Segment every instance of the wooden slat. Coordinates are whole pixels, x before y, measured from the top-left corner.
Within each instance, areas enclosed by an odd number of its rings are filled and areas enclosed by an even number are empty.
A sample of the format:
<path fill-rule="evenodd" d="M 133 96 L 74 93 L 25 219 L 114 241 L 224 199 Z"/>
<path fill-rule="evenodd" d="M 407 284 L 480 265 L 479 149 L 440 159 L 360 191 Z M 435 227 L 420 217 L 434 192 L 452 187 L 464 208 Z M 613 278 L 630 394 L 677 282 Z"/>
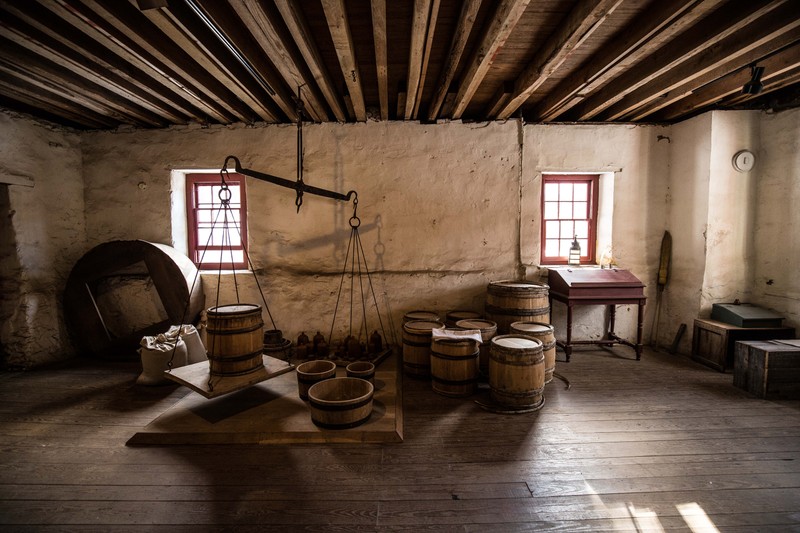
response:
<path fill-rule="evenodd" d="M 438 17 L 440 6 L 440 0 L 433 0 L 431 7 L 430 18 L 428 24 L 428 28 L 423 57 L 418 84 L 416 99 L 411 117 L 415 120 L 418 116 L 420 106 L 423 96 L 428 67 L 432 53 L 433 43 Z"/>
<path fill-rule="evenodd" d="M 356 58 L 355 49 L 346 12 L 344 0 L 322 0 L 322 4 L 341 69 L 342 74 L 352 104 L 356 121 L 366 121 L 366 111 L 361 82 L 361 77 Z"/>
<path fill-rule="evenodd" d="M 58 117 L 62 117 L 68 121 L 72 127 L 78 127 L 82 129 L 98 129 L 116 127 L 118 123 L 105 116 L 100 115 L 78 104 L 56 94 L 42 91 L 27 79 L 17 77 L 16 72 L 12 73 L 7 72 L 0 80 L 0 85 L 7 97 L 30 107 L 30 114 Z"/>
<path fill-rule="evenodd" d="M 462 76 L 456 98 L 452 115 L 452 119 L 460 119 L 490 67 L 498 50 L 502 47 L 527 7 L 530 0 L 503 0 L 498 5 L 479 44 L 468 63 L 465 72 Z"/>
<path fill-rule="evenodd" d="M 625 116 L 641 107 L 688 82 L 695 81 L 697 87 L 711 80 L 703 78 L 720 68 L 727 68 L 729 72 L 740 67 L 739 59 L 751 52 L 771 43 L 778 48 L 782 45 L 781 38 L 785 36 L 787 41 L 792 42 L 800 37 L 800 18 L 792 18 L 797 11 L 796 6 L 789 3 L 767 14 L 755 24 L 750 25 L 720 41 L 689 60 L 677 65 L 667 73 L 649 82 L 608 108 L 600 115 L 601 119 L 612 120 Z"/>
<path fill-rule="evenodd" d="M 318 48 L 298 3 L 294 0 L 275 0 L 275 4 L 290 32 L 318 86 L 336 119 L 341 122 L 347 122 L 347 114 L 331 79 L 330 75 L 324 65 Z"/>
<path fill-rule="evenodd" d="M 546 45 L 540 48 L 515 81 L 513 94 L 497 113 L 497 119 L 507 119 L 544 83 L 583 42 L 591 36 L 614 10 L 621 4 L 623 0 L 581 0 L 573 8 L 563 22 L 557 26 L 556 32 L 547 39 Z"/>
<path fill-rule="evenodd" d="M 406 121 L 412 118 L 417 100 L 423 61 L 425 55 L 428 32 L 434 30 L 429 24 L 431 17 L 432 0 L 415 0 L 412 21 L 411 40 L 407 73 L 407 97 L 403 116 Z"/>
<path fill-rule="evenodd" d="M 389 120 L 388 104 L 388 74 L 386 12 L 386 0 L 371 0 L 371 9 L 373 28 L 373 36 L 375 52 L 377 77 L 381 120 Z"/>
<path fill-rule="evenodd" d="M 699 22 L 678 39 L 644 59 L 639 67 L 628 71 L 619 76 L 594 93 L 571 111 L 570 115 L 580 120 L 589 120 L 594 118 L 629 94 L 686 61 L 699 54 L 741 29 L 748 27 L 764 15 L 784 4 L 786 0 L 774 0 L 766 3 L 756 3 L 744 2 L 736 5 L 736 9 L 728 6 L 724 6 Z"/>
<path fill-rule="evenodd" d="M 463 3 L 442 73 L 433 99 L 429 107 L 427 115 L 430 121 L 435 121 L 440 114 L 449 116 L 455 95 L 451 99 L 451 104 L 447 110 L 443 109 L 443 105 L 447 96 L 470 33 L 482 0 L 465 0 Z"/>

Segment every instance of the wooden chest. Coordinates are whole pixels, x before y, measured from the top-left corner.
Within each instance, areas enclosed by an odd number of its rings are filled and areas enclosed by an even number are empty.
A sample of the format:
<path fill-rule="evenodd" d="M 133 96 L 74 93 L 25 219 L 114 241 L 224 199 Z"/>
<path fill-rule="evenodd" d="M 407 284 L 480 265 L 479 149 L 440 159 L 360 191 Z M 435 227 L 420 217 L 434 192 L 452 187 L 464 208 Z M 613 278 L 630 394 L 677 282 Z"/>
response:
<path fill-rule="evenodd" d="M 695 319 L 692 344 L 692 359 L 722 372 L 734 365 L 734 349 L 736 341 L 751 340 L 791 339 L 796 335 L 793 327 L 740 327 L 714 320 L 706 319 Z"/>
<path fill-rule="evenodd" d="M 761 398 L 770 399 L 800 399 L 800 341 L 794 341 L 797 345 L 786 344 L 779 341 L 738 341 L 735 347 L 734 385 L 751 393 Z"/>

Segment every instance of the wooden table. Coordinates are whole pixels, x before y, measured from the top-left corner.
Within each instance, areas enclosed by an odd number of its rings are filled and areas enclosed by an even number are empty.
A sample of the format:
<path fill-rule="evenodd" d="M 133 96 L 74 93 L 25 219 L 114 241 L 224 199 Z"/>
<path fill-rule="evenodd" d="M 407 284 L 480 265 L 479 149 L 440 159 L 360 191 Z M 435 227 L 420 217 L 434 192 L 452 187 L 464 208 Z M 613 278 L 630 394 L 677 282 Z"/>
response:
<path fill-rule="evenodd" d="M 641 358 L 645 298 L 644 293 L 644 284 L 629 271 L 615 268 L 605 269 L 586 267 L 576 267 L 572 268 L 550 268 L 548 278 L 551 307 L 554 300 L 565 303 L 567 307 L 567 325 L 566 340 L 556 342 L 565 351 L 567 363 L 569 362 L 573 346 L 581 344 L 596 344 L 608 346 L 622 344 L 634 348 L 637 361 Z M 573 307 L 577 305 L 608 305 L 610 313 L 608 329 L 600 340 L 572 340 Z M 638 307 L 637 339 L 635 343 L 620 337 L 614 332 L 615 324 L 615 305 L 631 305 L 635 303 Z"/>

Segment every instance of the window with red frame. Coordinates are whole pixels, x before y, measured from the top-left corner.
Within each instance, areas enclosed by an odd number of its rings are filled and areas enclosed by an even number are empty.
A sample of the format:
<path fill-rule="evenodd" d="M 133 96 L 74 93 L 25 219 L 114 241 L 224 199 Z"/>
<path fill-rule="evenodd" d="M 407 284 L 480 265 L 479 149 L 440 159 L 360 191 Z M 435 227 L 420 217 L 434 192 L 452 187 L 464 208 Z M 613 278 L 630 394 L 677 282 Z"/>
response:
<path fill-rule="evenodd" d="M 188 216 L 189 256 L 199 269 L 247 269 L 246 245 L 247 241 L 247 229 L 245 177 L 237 174 L 227 174 L 225 180 L 228 190 L 226 194 L 222 189 L 222 181 L 219 174 L 186 174 L 186 191 Z M 230 199 L 226 209 L 223 203 L 223 199 Z"/>
<path fill-rule="evenodd" d="M 571 245 L 576 235 L 581 249 L 581 263 L 595 263 L 596 228 L 597 218 L 599 175 L 564 175 L 544 174 L 542 182 L 542 212 L 541 264 L 567 264 Z"/>

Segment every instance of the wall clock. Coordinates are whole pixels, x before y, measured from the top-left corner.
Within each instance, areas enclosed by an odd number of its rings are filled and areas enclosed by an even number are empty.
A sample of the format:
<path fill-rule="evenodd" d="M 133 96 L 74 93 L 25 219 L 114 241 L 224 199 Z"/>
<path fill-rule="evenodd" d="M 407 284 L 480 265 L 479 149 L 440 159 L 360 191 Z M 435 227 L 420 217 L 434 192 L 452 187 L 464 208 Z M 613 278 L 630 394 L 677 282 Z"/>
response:
<path fill-rule="evenodd" d="M 751 151 L 747 150 L 740 150 L 733 156 L 732 160 L 732 164 L 735 169 L 740 172 L 746 172 L 751 170 L 754 166 L 755 160 L 755 156 Z"/>

